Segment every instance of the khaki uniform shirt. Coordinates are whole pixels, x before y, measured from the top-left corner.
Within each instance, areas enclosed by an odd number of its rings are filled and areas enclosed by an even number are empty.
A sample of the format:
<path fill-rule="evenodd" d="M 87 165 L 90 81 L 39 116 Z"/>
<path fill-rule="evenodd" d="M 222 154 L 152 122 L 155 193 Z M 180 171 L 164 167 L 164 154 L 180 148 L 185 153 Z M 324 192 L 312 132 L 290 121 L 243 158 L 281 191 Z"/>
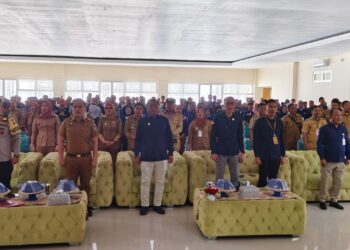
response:
<path fill-rule="evenodd" d="M 321 117 L 327 121 L 328 123 L 330 120 L 330 111 L 328 108 L 327 110 L 323 110 L 321 116 Z"/>
<path fill-rule="evenodd" d="M 282 119 L 285 131 L 284 136 L 285 149 L 288 150 L 297 150 L 297 143 L 300 138 L 301 138 L 301 131 L 303 124 L 303 119 L 298 113 L 295 118 L 289 115 L 285 115 Z"/>
<path fill-rule="evenodd" d="M 32 129 L 31 143 L 35 145 L 35 146 L 44 147 L 49 147 L 56 146 L 57 144 L 57 137 L 60 126 L 60 122 L 58 117 L 54 115 L 54 117 L 47 119 L 42 118 L 38 117 L 34 118 L 33 122 Z"/>
<path fill-rule="evenodd" d="M 317 120 L 313 117 L 310 118 L 304 121 L 302 131 L 302 133 L 306 133 L 307 141 L 307 145 L 305 145 L 308 150 L 315 150 L 317 147 L 317 139 L 319 131 L 319 129 L 323 126 L 327 124 L 327 122 L 325 119 L 321 118 Z"/>
<path fill-rule="evenodd" d="M 183 126 L 183 115 L 175 113 L 169 113 L 166 111 L 160 114 L 162 115 L 168 119 L 173 136 L 174 142 L 174 149 L 177 151 L 179 151 L 180 147 L 180 133 L 182 132 Z"/>
<path fill-rule="evenodd" d="M 93 120 L 88 118 L 83 119 L 80 121 L 75 120 L 74 117 L 72 117 L 65 120 L 62 124 L 59 130 L 59 135 L 66 139 L 66 152 L 70 154 L 85 154 L 91 152 L 93 144 L 91 139 L 98 135 L 97 129 L 95 124 Z"/>
<path fill-rule="evenodd" d="M 195 120 L 193 121 L 192 121 L 189 127 L 188 138 L 188 144 L 189 144 L 191 148 L 189 149 L 194 150 L 210 150 L 210 135 L 211 131 L 212 123 L 211 121 L 207 120 L 205 125 L 203 126 L 205 127 L 200 127 L 196 126 L 196 124 Z"/>
<path fill-rule="evenodd" d="M 343 124 L 346 128 L 347 129 L 349 138 L 350 138 L 350 133 L 349 135 L 350 131 L 350 113 L 348 113 L 344 112 L 342 118 L 342 122 Z"/>
<path fill-rule="evenodd" d="M 138 118 L 134 115 L 127 118 L 126 121 L 124 129 L 124 132 L 126 136 L 127 140 L 127 146 L 128 150 L 134 150 L 136 133 L 138 122 L 141 118 Z"/>
<path fill-rule="evenodd" d="M 119 118 L 115 116 L 116 117 L 111 118 L 103 117 L 100 118 L 98 126 L 98 133 L 103 136 L 104 139 L 108 141 L 113 141 L 116 143 L 114 144 L 119 144 L 120 138 L 122 134 L 122 126 L 121 122 Z"/>

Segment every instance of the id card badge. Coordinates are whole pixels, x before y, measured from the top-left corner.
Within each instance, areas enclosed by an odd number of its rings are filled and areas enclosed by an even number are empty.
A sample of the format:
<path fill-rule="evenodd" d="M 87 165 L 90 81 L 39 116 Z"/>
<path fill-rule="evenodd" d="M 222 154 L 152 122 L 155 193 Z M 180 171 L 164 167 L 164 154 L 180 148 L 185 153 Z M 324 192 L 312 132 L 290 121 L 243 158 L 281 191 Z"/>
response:
<path fill-rule="evenodd" d="M 344 133 L 343 132 L 342 145 L 342 146 L 346 146 L 346 142 Z"/>
<path fill-rule="evenodd" d="M 275 134 L 273 137 L 273 142 L 276 146 L 278 143 L 278 138 Z"/>
<path fill-rule="evenodd" d="M 202 137 L 203 135 L 203 134 L 202 130 L 198 130 L 198 137 Z"/>
<path fill-rule="evenodd" d="M 318 138 L 319 134 L 319 129 L 317 127 L 316 131 L 316 135 Z"/>

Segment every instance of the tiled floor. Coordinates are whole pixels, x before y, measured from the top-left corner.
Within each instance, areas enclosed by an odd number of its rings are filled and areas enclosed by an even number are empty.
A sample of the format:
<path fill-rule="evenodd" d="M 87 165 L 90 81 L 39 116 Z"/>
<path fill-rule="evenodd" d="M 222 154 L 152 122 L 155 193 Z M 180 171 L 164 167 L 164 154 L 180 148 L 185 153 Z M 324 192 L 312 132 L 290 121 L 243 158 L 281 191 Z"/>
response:
<path fill-rule="evenodd" d="M 35 246 L 29 247 L 16 247 L 11 249 L 45 249 L 104 250 L 114 249 L 127 250 L 225 250 L 237 249 L 241 250 L 264 249 L 272 250 L 276 249 L 281 250 L 291 249 L 296 250 L 341 250 L 350 249 L 350 203 L 344 203 L 346 210 L 340 211 L 329 207 L 327 211 L 321 211 L 316 204 L 308 204 L 307 223 L 306 233 L 299 238 L 285 237 L 239 237 L 219 238 L 216 240 L 208 240 L 202 236 L 195 223 L 192 217 L 192 211 L 190 206 L 167 209 L 167 214 L 163 216 L 159 215 L 152 211 L 148 215 L 143 217 L 139 216 L 137 209 L 119 209 L 113 208 L 97 210 L 94 215 L 88 222 L 85 241 L 80 246 L 58 245 Z"/>

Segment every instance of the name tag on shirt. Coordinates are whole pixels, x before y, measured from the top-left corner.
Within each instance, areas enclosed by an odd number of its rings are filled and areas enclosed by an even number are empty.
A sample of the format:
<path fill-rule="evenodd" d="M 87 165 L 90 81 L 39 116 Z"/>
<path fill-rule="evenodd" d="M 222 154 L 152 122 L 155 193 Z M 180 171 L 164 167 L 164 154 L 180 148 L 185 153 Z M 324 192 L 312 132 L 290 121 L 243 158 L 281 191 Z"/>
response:
<path fill-rule="evenodd" d="M 319 129 L 316 129 L 316 135 L 318 138 L 319 133 Z"/>
<path fill-rule="evenodd" d="M 275 134 L 273 137 L 273 142 L 276 146 L 278 143 L 278 138 Z"/>
<path fill-rule="evenodd" d="M 342 145 L 345 146 L 346 146 L 346 141 L 344 137 L 342 140 Z"/>
<path fill-rule="evenodd" d="M 203 134 L 202 130 L 198 130 L 198 137 L 202 137 L 203 135 Z"/>

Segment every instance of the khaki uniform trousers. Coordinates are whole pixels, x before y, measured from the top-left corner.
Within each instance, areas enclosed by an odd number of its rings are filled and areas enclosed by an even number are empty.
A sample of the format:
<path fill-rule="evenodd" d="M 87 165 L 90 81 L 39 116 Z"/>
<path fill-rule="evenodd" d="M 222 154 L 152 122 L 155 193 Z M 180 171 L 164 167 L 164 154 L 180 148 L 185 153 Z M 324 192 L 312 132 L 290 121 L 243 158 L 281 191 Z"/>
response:
<path fill-rule="evenodd" d="M 92 155 L 87 155 L 89 156 L 78 157 L 66 156 L 65 161 L 66 178 L 73 181 L 77 183 L 79 177 L 80 183 L 80 189 L 84 190 L 87 194 L 89 198 L 90 190 L 90 182 L 92 174 L 92 168 L 91 164 L 92 160 Z"/>
<path fill-rule="evenodd" d="M 326 202 L 326 196 L 329 190 L 330 194 L 331 200 L 333 202 L 337 202 L 339 193 L 343 178 L 345 166 L 344 163 L 340 162 L 338 163 L 326 163 L 326 165 L 325 166 L 321 166 L 321 179 L 319 193 L 321 202 Z M 330 190 L 328 187 L 329 178 L 332 177 L 332 186 Z"/>
<path fill-rule="evenodd" d="M 153 206 L 161 206 L 161 203 L 163 195 L 165 178 L 166 173 L 168 164 L 168 160 L 163 161 L 149 162 L 142 161 L 141 164 L 141 206 L 148 207 L 150 204 L 149 200 L 151 183 L 154 172 L 155 185 L 154 196 Z"/>

